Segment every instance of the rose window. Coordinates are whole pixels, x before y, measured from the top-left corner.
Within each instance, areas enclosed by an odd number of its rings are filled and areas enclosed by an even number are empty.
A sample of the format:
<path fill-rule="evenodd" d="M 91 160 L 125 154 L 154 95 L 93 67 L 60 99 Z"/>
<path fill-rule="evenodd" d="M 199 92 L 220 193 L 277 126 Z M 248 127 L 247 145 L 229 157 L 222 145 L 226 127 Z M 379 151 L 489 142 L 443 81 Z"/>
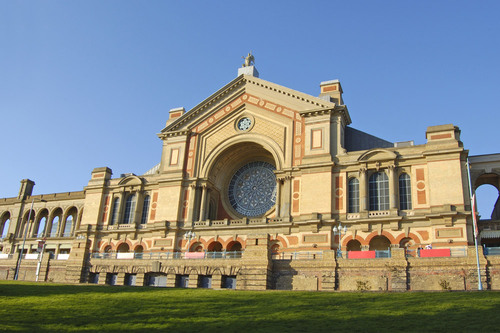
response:
<path fill-rule="evenodd" d="M 228 194 L 230 203 L 235 210 L 242 215 L 250 217 L 259 216 L 264 214 L 274 206 L 276 198 L 276 178 L 274 173 L 275 167 L 267 162 L 251 162 L 240 168 L 233 176 L 230 182 Z"/>

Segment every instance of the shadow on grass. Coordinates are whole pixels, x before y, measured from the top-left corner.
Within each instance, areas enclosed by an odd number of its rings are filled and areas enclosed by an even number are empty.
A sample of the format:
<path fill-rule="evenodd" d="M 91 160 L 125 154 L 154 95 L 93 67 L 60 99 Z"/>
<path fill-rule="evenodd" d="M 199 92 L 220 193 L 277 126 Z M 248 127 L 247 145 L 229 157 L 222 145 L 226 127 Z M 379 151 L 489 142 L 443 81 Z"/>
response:
<path fill-rule="evenodd" d="M 0 330 L 32 332 L 75 332 L 79 331 L 92 332 L 162 332 L 166 331 L 179 332 L 300 332 L 376 332 L 385 331 L 398 332 L 447 331 L 465 332 L 478 331 L 496 331 L 500 323 L 497 313 L 500 306 L 500 292 L 398 293 L 360 293 L 258 292 L 221 290 L 114 287 L 8 283 L 0 283 L 0 295 L 7 296 L 0 298 Z"/>

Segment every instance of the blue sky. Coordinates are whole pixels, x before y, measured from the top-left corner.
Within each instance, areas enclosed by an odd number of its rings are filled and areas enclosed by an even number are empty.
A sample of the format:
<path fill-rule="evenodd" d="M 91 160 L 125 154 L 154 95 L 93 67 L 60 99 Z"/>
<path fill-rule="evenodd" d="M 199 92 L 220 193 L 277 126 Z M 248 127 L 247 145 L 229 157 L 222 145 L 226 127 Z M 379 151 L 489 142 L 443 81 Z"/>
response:
<path fill-rule="evenodd" d="M 160 161 L 161 142 L 156 135 L 167 121 L 169 109 L 182 106 L 189 110 L 235 77 L 243 56 L 252 50 L 261 78 L 313 95 L 318 95 L 320 81 L 340 79 L 344 92 L 344 100 L 350 111 L 353 127 L 391 141 L 415 140 L 416 144 L 424 143 L 427 126 L 452 123 L 461 128 L 464 145 L 474 155 L 500 152 L 498 130 L 500 59 L 500 1 L 171 1 L 76 1 L 0 1 L 0 117 L 2 127 L 0 197 L 16 197 L 21 179 L 30 178 L 36 182 L 34 194 L 83 190 L 94 167 L 109 166 L 116 177 L 127 172 L 141 174 Z"/>

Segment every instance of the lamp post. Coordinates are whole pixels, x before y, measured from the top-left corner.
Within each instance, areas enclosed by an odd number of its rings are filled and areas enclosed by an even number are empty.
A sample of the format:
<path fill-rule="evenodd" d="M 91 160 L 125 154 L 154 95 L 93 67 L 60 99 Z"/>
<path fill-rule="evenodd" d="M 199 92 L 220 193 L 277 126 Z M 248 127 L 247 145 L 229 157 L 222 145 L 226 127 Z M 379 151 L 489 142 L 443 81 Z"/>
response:
<path fill-rule="evenodd" d="M 32 200 L 31 205 L 29 212 L 28 218 L 26 222 L 25 230 L 21 250 L 18 259 L 16 267 L 16 271 L 15 273 L 14 280 L 18 280 L 18 276 L 21 263 L 25 245 L 26 240 L 32 213 L 35 199 L 33 196 Z M 41 200 L 41 202 L 46 202 L 45 200 Z"/>
<path fill-rule="evenodd" d="M 342 257 L 341 244 L 341 242 L 342 234 L 346 234 L 347 230 L 347 226 L 342 227 L 341 223 L 339 221 L 339 225 L 338 227 L 336 226 L 333 227 L 333 235 L 336 236 L 338 235 L 339 237 L 339 241 L 337 251 L 337 257 Z"/>
<path fill-rule="evenodd" d="M 188 240 L 187 245 L 187 252 L 189 252 L 189 246 L 191 239 L 195 238 L 196 236 L 195 232 L 194 232 L 190 230 L 189 232 L 188 230 L 188 232 L 184 234 L 184 238 Z"/>

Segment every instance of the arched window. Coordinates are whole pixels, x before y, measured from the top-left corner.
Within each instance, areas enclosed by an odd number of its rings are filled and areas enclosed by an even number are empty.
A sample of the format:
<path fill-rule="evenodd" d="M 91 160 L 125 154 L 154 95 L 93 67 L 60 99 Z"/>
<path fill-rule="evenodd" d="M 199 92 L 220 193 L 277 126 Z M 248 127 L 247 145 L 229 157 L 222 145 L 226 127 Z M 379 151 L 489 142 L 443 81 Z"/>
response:
<path fill-rule="evenodd" d="M 129 252 L 130 248 L 128 244 L 127 243 L 123 243 L 119 245 L 117 249 L 117 252 L 121 253 L 125 253 Z"/>
<path fill-rule="evenodd" d="M 119 210 L 120 198 L 115 198 L 113 202 L 112 209 L 112 214 L 110 224 L 113 225 L 117 223 L 118 219 Z"/>
<path fill-rule="evenodd" d="M 73 221 L 73 217 L 72 215 L 68 215 L 68 216 L 66 219 L 65 225 L 63 233 L 63 237 L 69 237 L 71 234 L 72 227 Z"/>
<path fill-rule="evenodd" d="M 133 217 L 135 209 L 135 196 L 136 195 L 132 194 L 127 197 L 127 199 L 125 205 L 125 209 L 123 219 L 123 224 L 129 224 L 133 221 Z"/>
<path fill-rule="evenodd" d="M 37 237 L 43 237 L 44 235 L 46 224 L 46 220 L 47 220 L 45 216 L 40 219 L 37 232 Z"/>
<path fill-rule="evenodd" d="M 369 250 L 388 250 L 391 244 L 388 238 L 384 236 L 379 235 L 372 238 L 369 244 Z"/>
<path fill-rule="evenodd" d="M 399 196 L 400 210 L 411 210 L 412 208 L 411 195 L 411 180 L 409 175 L 405 173 L 404 173 L 400 175 L 399 180 Z"/>
<path fill-rule="evenodd" d="M 146 224 L 148 220 L 148 214 L 150 202 L 150 196 L 148 195 L 146 195 L 145 199 L 144 197 L 143 205 L 141 221 L 141 224 Z"/>
<path fill-rule="evenodd" d="M 389 210 L 389 183 L 387 175 L 383 172 L 378 172 L 371 175 L 369 181 L 369 202 L 370 210 L 372 211 Z"/>
<path fill-rule="evenodd" d="M 359 211 L 359 180 L 356 178 L 352 178 L 349 180 L 348 187 L 348 212 L 351 213 L 358 213 Z"/>
<path fill-rule="evenodd" d="M 348 242 L 346 247 L 347 249 L 347 251 L 361 251 L 361 243 L 357 240 L 353 239 Z"/>
<path fill-rule="evenodd" d="M 4 216 L 4 221 L 1 222 L 3 222 L 1 226 L 2 227 L 2 231 L 0 235 L 0 238 L 6 238 L 8 233 L 10 222 L 10 217 L 8 214 L 5 218 Z"/>
<path fill-rule="evenodd" d="M 55 237 L 57 236 L 59 221 L 59 216 L 55 216 L 52 221 L 52 224 L 50 234 L 51 237 Z"/>

